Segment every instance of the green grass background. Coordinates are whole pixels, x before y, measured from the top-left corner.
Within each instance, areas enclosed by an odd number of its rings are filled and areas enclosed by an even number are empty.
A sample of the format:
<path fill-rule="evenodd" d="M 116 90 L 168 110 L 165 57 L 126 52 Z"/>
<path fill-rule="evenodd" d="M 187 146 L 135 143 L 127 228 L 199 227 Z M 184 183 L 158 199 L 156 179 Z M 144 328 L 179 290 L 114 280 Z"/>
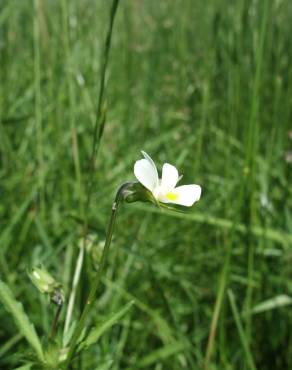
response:
<path fill-rule="evenodd" d="M 90 160 L 100 77 L 100 68 L 111 0 L 0 0 L 0 275 L 21 302 L 40 335 L 45 336 L 51 324 L 54 309 L 31 284 L 27 275 L 28 266 L 41 263 L 61 282 L 68 298 L 83 227 L 77 219 L 87 216 L 98 241 L 103 241 L 112 201 L 118 184 L 134 178 L 133 165 L 143 149 L 152 157 L 160 168 L 165 161 L 175 164 L 184 175 L 183 182 L 202 185 L 202 198 L 188 214 L 162 212 L 151 205 L 137 204 L 123 205 L 120 210 L 108 266 L 92 317 L 95 324 L 133 299 L 135 303 L 129 312 L 74 364 L 74 369 L 153 369 L 157 370 L 202 369 L 218 370 L 239 369 L 281 370 L 292 369 L 292 268 L 292 200 L 291 196 L 292 106 L 292 3 L 287 0 L 160 0 L 121 0 L 117 11 L 106 81 L 105 107 L 106 121 L 97 156 L 90 205 L 86 208 L 86 185 L 90 179 Z M 12 319 L 0 305 L 0 369 L 13 369 L 20 366 L 26 343 L 17 330 Z M 93 275 L 92 258 L 101 251 L 97 241 L 86 257 L 73 317 L 78 317 Z M 65 319 L 62 312 L 60 334 Z"/>

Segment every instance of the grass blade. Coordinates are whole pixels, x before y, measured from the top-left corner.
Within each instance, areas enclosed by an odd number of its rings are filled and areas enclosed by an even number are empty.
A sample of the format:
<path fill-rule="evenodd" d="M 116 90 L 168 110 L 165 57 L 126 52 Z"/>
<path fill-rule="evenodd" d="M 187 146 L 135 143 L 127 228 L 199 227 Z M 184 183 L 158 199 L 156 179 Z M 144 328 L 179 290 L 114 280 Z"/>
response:
<path fill-rule="evenodd" d="M 251 311 L 252 314 L 256 314 L 264 312 L 282 307 L 287 306 L 292 304 L 292 299 L 290 296 L 282 294 L 283 295 L 278 295 L 262 302 L 253 307 Z"/>
<path fill-rule="evenodd" d="M 20 332 L 26 339 L 35 351 L 39 359 L 42 361 L 44 358 L 42 347 L 38 336 L 33 325 L 30 321 L 28 317 L 23 308 L 22 304 L 16 300 L 12 292 L 6 283 L 0 280 L 0 299 L 8 312 L 13 316 L 15 323 L 18 328 Z"/>
<path fill-rule="evenodd" d="M 292 245 L 292 236 L 285 232 L 278 230 L 270 228 L 265 228 L 260 226 L 254 225 L 248 230 L 245 224 L 237 222 L 236 221 L 236 225 L 232 220 L 215 217 L 206 213 L 183 213 L 164 210 L 161 213 L 161 209 L 146 205 L 140 204 L 135 204 L 135 209 L 150 213 L 160 214 L 162 216 L 167 216 L 171 217 L 200 223 L 209 225 L 224 230 L 233 230 L 241 235 L 245 235 L 249 232 L 257 238 L 264 238 L 280 244 L 286 248 Z"/>
<path fill-rule="evenodd" d="M 177 355 L 182 352 L 187 348 L 187 344 L 183 341 L 176 342 L 168 344 L 154 351 L 147 355 L 136 365 L 138 368 L 142 368 L 155 364 L 160 360 L 162 360 L 171 356 Z"/>
<path fill-rule="evenodd" d="M 233 292 L 229 289 L 227 292 L 230 303 L 231 308 L 239 335 L 243 349 L 245 353 L 248 366 L 251 370 L 256 370 L 256 369 L 251 351 L 249 347 L 240 317 L 236 304 L 235 299 Z"/>
<path fill-rule="evenodd" d="M 15 368 L 14 370 L 30 370 L 32 368 L 32 364 L 26 364 L 20 367 Z"/>
<path fill-rule="evenodd" d="M 112 314 L 103 322 L 98 326 L 92 329 L 86 339 L 81 344 L 79 348 L 79 349 L 83 349 L 84 347 L 88 347 L 91 345 L 95 344 L 103 334 L 119 321 L 130 309 L 134 303 L 134 301 L 132 301 L 127 304 L 120 310 L 117 312 Z"/>

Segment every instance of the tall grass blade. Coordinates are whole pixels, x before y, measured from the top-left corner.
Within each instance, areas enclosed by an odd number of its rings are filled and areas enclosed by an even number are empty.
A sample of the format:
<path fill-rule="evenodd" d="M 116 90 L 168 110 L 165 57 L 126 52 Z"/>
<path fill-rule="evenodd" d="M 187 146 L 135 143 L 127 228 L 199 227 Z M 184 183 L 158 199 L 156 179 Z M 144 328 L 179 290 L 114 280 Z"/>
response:
<path fill-rule="evenodd" d="M 247 363 L 250 370 L 256 370 L 256 369 L 252 354 L 244 331 L 236 303 L 234 295 L 231 289 L 230 288 L 227 292 L 230 303 L 231 308 L 235 321 L 238 332 L 244 352 L 245 352 Z"/>
<path fill-rule="evenodd" d="M 42 361 L 44 358 L 42 347 L 38 336 L 33 325 L 30 321 L 28 317 L 23 308 L 22 304 L 18 301 L 16 299 L 7 284 L 0 280 L 0 299 L 8 312 L 11 314 L 14 319 L 16 325 L 20 332 L 26 339 L 31 346 L 35 351 L 39 359 Z"/>
<path fill-rule="evenodd" d="M 188 346 L 185 341 L 180 341 L 168 344 L 167 344 L 161 348 L 158 349 L 154 351 L 147 355 L 138 362 L 135 366 L 135 368 L 142 368 L 150 366 L 171 356 L 176 356 L 180 353 L 184 351 L 188 348 Z"/>
<path fill-rule="evenodd" d="M 80 350 L 84 348 L 84 347 L 88 347 L 96 343 L 102 335 L 120 320 L 130 309 L 133 305 L 135 301 L 132 301 L 127 304 L 121 309 L 117 312 L 112 314 L 104 321 L 98 326 L 92 329 L 91 330 L 88 335 L 86 339 L 80 344 L 78 349 Z"/>
<path fill-rule="evenodd" d="M 283 295 L 278 295 L 274 297 L 264 301 L 254 306 L 251 311 L 252 314 L 256 314 L 261 313 L 272 310 L 287 306 L 292 304 L 292 297 L 288 296 L 289 295 L 281 294 Z"/>

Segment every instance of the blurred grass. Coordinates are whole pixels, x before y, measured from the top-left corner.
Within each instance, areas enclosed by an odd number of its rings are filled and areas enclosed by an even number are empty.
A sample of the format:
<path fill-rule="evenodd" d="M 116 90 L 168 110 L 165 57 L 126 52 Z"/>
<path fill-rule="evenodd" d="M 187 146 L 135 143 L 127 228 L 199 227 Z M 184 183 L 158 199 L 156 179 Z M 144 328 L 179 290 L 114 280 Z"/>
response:
<path fill-rule="evenodd" d="M 102 241 L 114 191 L 120 183 L 133 178 L 133 164 L 140 156 L 140 149 L 147 151 L 157 163 L 172 162 L 184 173 L 184 183 L 193 182 L 203 185 L 203 197 L 190 214 L 167 214 L 143 205 L 126 205 L 121 210 L 106 280 L 96 304 L 96 321 L 120 309 L 134 298 L 135 303 L 130 312 L 81 358 L 80 369 L 180 369 L 199 369 L 206 365 L 206 352 L 209 347 L 208 369 L 249 369 L 250 354 L 257 369 L 288 369 L 292 367 L 291 306 L 280 305 L 251 317 L 252 308 L 281 295 L 291 296 L 291 236 L 292 228 L 291 165 L 286 156 L 292 149 L 291 131 L 292 61 L 291 32 L 292 4 L 286 0 L 210 1 L 180 0 L 146 1 L 124 0 L 120 2 L 113 36 L 106 90 L 106 122 L 96 161 L 92 196 L 88 211 L 84 207 L 86 186 L 90 178 L 90 159 L 98 91 L 101 54 L 109 15 L 110 2 L 105 0 L 88 1 L 2 0 L 0 6 L 0 48 L 1 52 L 0 119 L 0 274 L 20 300 L 41 335 L 47 331 L 53 311 L 31 286 L 26 274 L 27 265 L 41 262 L 63 282 L 68 297 L 83 226 L 69 215 L 86 216 L 95 229 L 98 239 Z M 25 345 L 1 305 L 0 312 L 1 370 L 19 366 L 17 353 L 21 354 Z M 82 278 L 82 291 L 78 295 L 79 302 L 86 296 L 86 287 L 92 276 L 92 257 L 88 252 Z M 231 310 L 225 288 L 231 288 L 235 304 Z"/>

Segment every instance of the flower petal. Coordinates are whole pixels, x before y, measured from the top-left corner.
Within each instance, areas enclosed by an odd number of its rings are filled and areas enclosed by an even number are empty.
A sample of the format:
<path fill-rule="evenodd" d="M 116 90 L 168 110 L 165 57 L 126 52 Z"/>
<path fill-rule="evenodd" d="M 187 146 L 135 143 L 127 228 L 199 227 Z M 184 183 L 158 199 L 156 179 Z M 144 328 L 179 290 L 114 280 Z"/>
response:
<path fill-rule="evenodd" d="M 161 186 L 165 191 L 169 191 L 174 189 L 179 179 L 179 176 L 178 171 L 175 166 L 174 166 L 170 164 L 166 163 L 163 165 L 162 172 Z"/>
<path fill-rule="evenodd" d="M 166 194 L 167 202 L 167 203 L 171 203 L 189 207 L 193 205 L 194 203 L 200 199 L 201 193 L 201 187 L 198 185 L 193 184 L 191 185 L 186 185 L 180 186 L 176 188 L 171 192 Z"/>
<path fill-rule="evenodd" d="M 136 162 L 134 166 L 134 173 L 138 181 L 149 190 L 152 192 L 157 185 L 158 187 L 158 174 L 157 169 L 152 159 L 144 152 L 142 152 L 145 158 L 137 161 Z"/>
<path fill-rule="evenodd" d="M 141 152 L 145 159 L 149 161 L 151 164 L 154 169 L 155 167 L 156 173 L 157 171 L 156 166 L 154 162 L 150 156 L 144 151 L 141 151 Z M 158 174 L 157 172 L 157 176 L 158 178 Z"/>

